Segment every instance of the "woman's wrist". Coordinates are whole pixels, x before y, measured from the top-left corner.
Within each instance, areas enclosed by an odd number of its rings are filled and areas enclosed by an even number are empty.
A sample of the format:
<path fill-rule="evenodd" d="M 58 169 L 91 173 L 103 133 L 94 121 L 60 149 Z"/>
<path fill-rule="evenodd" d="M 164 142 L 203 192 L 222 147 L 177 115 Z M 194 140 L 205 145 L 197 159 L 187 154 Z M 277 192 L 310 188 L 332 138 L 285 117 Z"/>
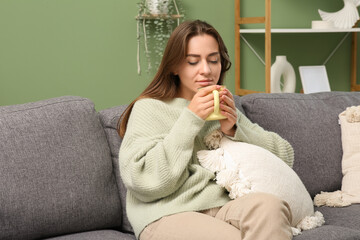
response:
<path fill-rule="evenodd" d="M 235 123 L 234 125 L 230 130 L 226 131 L 222 131 L 224 135 L 225 134 L 227 136 L 234 137 L 235 136 L 236 128 L 237 128 Z"/>

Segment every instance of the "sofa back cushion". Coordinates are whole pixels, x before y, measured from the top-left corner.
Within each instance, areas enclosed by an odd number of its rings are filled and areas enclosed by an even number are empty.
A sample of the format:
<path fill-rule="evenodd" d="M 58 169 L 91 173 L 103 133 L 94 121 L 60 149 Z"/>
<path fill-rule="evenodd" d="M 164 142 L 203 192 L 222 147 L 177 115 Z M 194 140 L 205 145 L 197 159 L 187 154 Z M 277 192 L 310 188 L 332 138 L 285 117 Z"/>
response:
<path fill-rule="evenodd" d="M 341 163 L 342 155 L 341 130 L 338 121 L 338 115 L 348 107 L 360 104 L 360 93 L 352 92 L 323 92 L 325 93 L 303 94 L 292 93 L 288 94 L 252 94 L 241 97 L 241 104 L 248 118 L 252 121 L 258 124 L 267 130 L 276 132 L 291 143 L 294 149 L 295 155 L 294 169 L 304 183 L 312 197 L 321 191 L 333 191 L 341 189 L 342 173 Z"/>
<path fill-rule="evenodd" d="M 112 158 L 117 180 L 117 183 L 119 187 L 119 195 L 121 200 L 122 210 L 122 225 L 121 230 L 125 232 L 133 232 L 133 229 L 127 217 L 126 210 L 126 195 L 127 191 L 125 186 L 122 181 L 120 174 L 119 161 L 119 151 L 122 140 L 117 132 L 117 127 L 118 121 L 121 115 L 124 111 L 128 105 L 122 105 L 115 107 L 111 108 L 100 111 L 100 118 L 106 133 L 107 138 L 109 143 Z"/>
<path fill-rule="evenodd" d="M 118 228 L 121 224 L 121 207 L 111 159 L 110 151 L 105 134 L 92 102 L 87 99 L 76 97 L 62 97 L 28 104 L 0 107 L 0 233 L 0 239 L 31 239 L 42 238 L 76 232 L 108 228 Z"/>

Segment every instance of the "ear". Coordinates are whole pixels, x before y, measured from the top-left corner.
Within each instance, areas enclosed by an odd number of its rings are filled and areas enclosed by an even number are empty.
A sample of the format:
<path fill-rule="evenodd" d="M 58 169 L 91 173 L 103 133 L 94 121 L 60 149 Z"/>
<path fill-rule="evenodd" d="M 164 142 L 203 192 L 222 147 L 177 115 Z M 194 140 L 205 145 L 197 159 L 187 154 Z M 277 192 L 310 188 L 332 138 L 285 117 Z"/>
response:
<path fill-rule="evenodd" d="M 174 68 L 176 68 L 172 70 L 172 74 L 176 76 L 178 76 L 178 71 L 179 73 L 178 69 L 179 68 L 175 66 Z"/>

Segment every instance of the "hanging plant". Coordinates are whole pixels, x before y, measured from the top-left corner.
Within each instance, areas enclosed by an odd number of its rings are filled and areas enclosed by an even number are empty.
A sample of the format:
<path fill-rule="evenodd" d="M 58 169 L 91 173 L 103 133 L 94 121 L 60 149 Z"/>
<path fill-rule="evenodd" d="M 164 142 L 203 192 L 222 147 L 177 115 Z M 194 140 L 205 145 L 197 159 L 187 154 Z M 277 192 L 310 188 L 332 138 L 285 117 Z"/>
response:
<path fill-rule="evenodd" d="M 138 4 L 139 9 L 137 18 L 137 70 L 138 74 L 141 74 L 141 64 L 140 53 L 144 52 L 147 64 L 147 72 L 150 72 L 152 68 L 157 68 L 160 63 L 163 53 L 165 45 L 175 27 L 180 24 L 180 19 L 184 17 L 184 15 L 180 14 L 181 7 L 177 4 L 176 0 L 141 0 Z"/>

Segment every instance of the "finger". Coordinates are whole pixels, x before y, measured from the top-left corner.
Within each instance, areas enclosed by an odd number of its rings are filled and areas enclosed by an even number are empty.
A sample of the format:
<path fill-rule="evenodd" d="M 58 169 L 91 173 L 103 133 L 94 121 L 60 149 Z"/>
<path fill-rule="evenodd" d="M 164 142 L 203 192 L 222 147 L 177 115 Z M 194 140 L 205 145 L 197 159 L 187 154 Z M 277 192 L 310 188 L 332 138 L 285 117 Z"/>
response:
<path fill-rule="evenodd" d="M 214 110 L 214 106 L 211 106 L 205 109 L 204 107 L 201 111 L 201 115 L 203 119 L 206 119 Z"/>
<path fill-rule="evenodd" d="M 222 111 L 230 114 L 234 116 L 237 116 L 236 110 L 233 108 L 224 104 L 220 104 L 221 109 Z"/>
<path fill-rule="evenodd" d="M 200 88 L 197 94 L 199 94 L 199 96 L 205 96 L 210 94 L 211 93 L 213 92 L 211 91 L 218 90 L 222 87 L 218 85 L 210 85 L 212 86 L 203 87 L 205 88 Z"/>
<path fill-rule="evenodd" d="M 236 119 L 237 119 L 237 111 L 235 107 L 227 105 L 222 103 L 223 104 L 220 104 L 221 111 L 223 111 L 231 115 Z"/>
<path fill-rule="evenodd" d="M 232 99 L 233 99 L 233 95 L 232 94 L 228 89 L 225 89 L 219 92 L 220 94 L 218 95 L 223 96 L 227 96 Z"/>
<path fill-rule="evenodd" d="M 230 97 L 232 95 L 230 91 L 228 89 L 224 88 L 223 88 L 219 91 L 219 95 L 221 96 L 224 95 L 228 95 Z"/>
<path fill-rule="evenodd" d="M 221 102 L 224 103 L 229 106 L 233 108 L 235 108 L 235 104 L 233 99 L 232 96 L 230 97 L 227 95 L 223 95 L 221 98 Z"/>
<path fill-rule="evenodd" d="M 202 109 L 207 110 L 210 108 L 214 109 L 214 101 L 215 100 L 211 99 L 209 101 L 202 103 Z"/>
<path fill-rule="evenodd" d="M 214 102 L 212 99 L 211 101 L 199 104 L 198 107 L 198 111 L 201 116 L 206 117 L 212 112 L 214 111 Z"/>
<path fill-rule="evenodd" d="M 222 115 L 226 116 L 228 118 L 220 121 L 223 121 L 229 123 L 231 124 L 229 125 L 234 125 L 236 123 L 237 119 L 237 117 L 227 112 L 223 111 L 222 112 L 221 111 Z"/>
<path fill-rule="evenodd" d="M 220 96 L 221 101 L 227 101 L 225 102 L 231 105 L 235 106 L 234 101 L 234 100 L 233 96 L 229 90 L 225 89 L 224 92 L 223 90 Z"/>

